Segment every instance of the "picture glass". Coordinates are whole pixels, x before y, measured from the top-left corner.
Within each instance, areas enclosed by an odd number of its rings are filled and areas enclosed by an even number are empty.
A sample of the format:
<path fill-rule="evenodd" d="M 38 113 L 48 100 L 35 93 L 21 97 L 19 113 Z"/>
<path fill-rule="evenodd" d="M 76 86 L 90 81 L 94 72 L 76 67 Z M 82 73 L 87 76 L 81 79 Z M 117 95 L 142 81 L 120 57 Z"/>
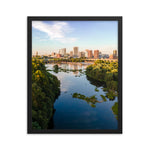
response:
<path fill-rule="evenodd" d="M 36 131 L 64 131 L 79 131 L 88 130 L 92 131 L 96 130 L 103 131 L 113 131 L 118 130 L 118 107 L 119 109 L 118 100 L 118 82 L 119 78 L 118 71 L 118 21 L 116 20 L 106 21 L 108 20 L 86 21 L 67 20 L 62 21 L 48 20 L 32 20 L 31 23 L 32 28 L 31 33 L 32 41 L 31 46 L 32 44 L 32 80 L 31 113 L 31 130 Z"/>

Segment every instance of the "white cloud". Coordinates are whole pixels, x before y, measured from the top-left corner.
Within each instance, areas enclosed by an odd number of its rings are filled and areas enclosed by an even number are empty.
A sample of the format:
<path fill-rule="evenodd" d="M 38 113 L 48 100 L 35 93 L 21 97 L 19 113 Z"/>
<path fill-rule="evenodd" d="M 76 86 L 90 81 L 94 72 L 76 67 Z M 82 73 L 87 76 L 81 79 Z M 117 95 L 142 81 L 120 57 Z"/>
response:
<path fill-rule="evenodd" d="M 67 37 L 67 34 L 72 32 L 73 30 L 69 25 L 67 22 L 58 22 L 60 21 L 53 22 L 53 24 L 52 25 L 45 23 L 41 21 L 33 21 L 32 23 L 32 27 L 33 27 L 43 32 L 47 33 L 51 40 L 56 40 L 62 43 L 72 43 L 76 41 L 77 39 L 78 38 L 71 37 Z"/>

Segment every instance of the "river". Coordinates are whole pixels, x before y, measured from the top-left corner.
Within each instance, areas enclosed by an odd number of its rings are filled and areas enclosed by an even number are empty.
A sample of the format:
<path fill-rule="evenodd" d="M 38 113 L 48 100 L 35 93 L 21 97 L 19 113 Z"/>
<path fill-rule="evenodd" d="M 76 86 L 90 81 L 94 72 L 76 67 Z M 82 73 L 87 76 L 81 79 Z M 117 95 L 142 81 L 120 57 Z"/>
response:
<path fill-rule="evenodd" d="M 65 72 L 63 71 L 56 73 L 52 71 L 48 71 L 51 73 L 55 75 L 59 79 L 61 84 L 60 87 L 61 91 L 60 95 L 56 100 L 54 104 L 54 109 L 55 111 L 52 119 L 51 120 L 52 122 L 49 128 L 58 129 L 117 129 L 118 127 L 118 122 L 112 110 L 112 105 L 113 107 L 114 103 L 118 101 L 117 97 L 112 101 L 107 98 L 106 97 L 107 102 L 98 103 L 94 104 L 94 107 L 88 103 L 84 100 L 76 98 L 72 98 L 74 93 L 79 93 L 88 97 L 95 95 L 100 102 L 102 99 L 100 95 L 106 95 L 106 92 L 103 91 L 103 87 L 102 86 L 98 87 L 97 85 L 97 91 L 95 90 L 96 86 L 90 81 L 87 79 L 86 75 L 82 73 L 78 71 L 74 72 L 73 71 Z M 85 71 L 86 67 L 90 64 L 82 63 L 75 63 L 73 64 L 69 63 L 67 64 L 59 64 L 59 68 L 60 67 L 64 69 L 75 69 L 77 70 L 82 69 L 82 72 Z M 54 64 L 46 64 L 47 69 L 49 69 L 49 70 L 53 68 Z"/>

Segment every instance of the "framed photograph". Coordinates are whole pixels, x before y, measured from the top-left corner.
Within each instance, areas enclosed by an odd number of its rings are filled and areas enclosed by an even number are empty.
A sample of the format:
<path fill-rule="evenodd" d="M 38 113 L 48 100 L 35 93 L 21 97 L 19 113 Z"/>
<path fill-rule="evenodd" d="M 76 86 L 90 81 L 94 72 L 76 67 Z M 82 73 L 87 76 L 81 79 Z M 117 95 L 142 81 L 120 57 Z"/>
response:
<path fill-rule="evenodd" d="M 27 26 L 28 68 L 28 121 L 27 125 L 28 127 L 27 132 L 30 133 L 122 133 L 122 17 L 118 17 L 113 17 L 27 17 Z"/>

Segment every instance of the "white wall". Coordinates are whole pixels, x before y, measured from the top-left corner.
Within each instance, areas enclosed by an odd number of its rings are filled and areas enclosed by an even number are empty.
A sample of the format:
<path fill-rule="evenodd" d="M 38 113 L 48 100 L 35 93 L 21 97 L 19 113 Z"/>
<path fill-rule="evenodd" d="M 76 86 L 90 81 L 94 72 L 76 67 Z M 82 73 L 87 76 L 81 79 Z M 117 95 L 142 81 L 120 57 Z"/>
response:
<path fill-rule="evenodd" d="M 32 149 L 39 150 L 52 149 L 76 150 L 81 149 L 92 150 L 103 149 L 110 150 L 141 149 L 150 149 L 149 141 L 150 127 L 150 70 L 150 60 L 149 62 L 150 54 L 150 19 L 149 15 L 150 13 L 148 0 L 138 1 L 140 0 L 128 0 L 124 1 L 118 0 L 88 0 L 84 1 L 78 0 L 73 1 L 69 0 L 59 1 L 41 0 L 43 1 L 35 0 L 24 1 L 18 0 L 7 0 L 1 1 L 0 8 L 0 67 L 1 71 L 0 76 L 0 141 L 0 149 L 5 150 L 15 149 L 16 150 L 23 150 Z M 123 16 L 123 83 L 123 131 L 124 131 L 123 135 L 26 135 L 27 93 L 27 41 L 27 16 L 42 16 L 76 16 L 80 15 L 85 16 Z"/>

